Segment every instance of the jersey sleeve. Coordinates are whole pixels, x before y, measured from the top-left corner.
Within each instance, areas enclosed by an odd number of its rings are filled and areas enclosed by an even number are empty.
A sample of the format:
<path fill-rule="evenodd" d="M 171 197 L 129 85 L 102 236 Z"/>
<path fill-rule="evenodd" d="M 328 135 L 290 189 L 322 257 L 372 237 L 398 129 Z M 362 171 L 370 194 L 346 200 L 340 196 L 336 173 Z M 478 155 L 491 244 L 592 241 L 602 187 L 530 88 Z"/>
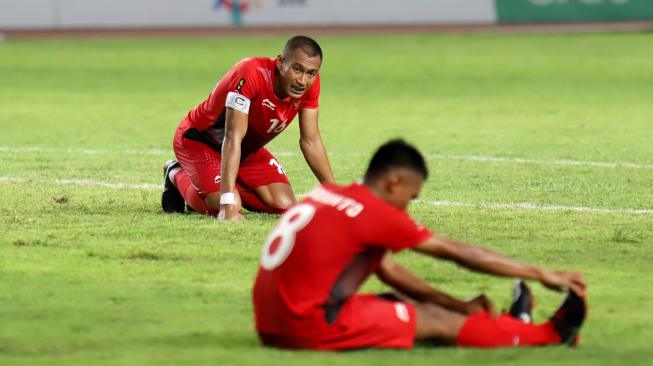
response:
<path fill-rule="evenodd" d="M 244 113 L 248 114 L 251 100 L 258 96 L 261 83 L 260 84 L 258 72 L 252 62 L 244 61 L 234 67 L 228 80 L 226 100 L 225 101 L 225 106 L 238 110 Z"/>
<path fill-rule="evenodd" d="M 363 238 L 364 242 L 372 246 L 380 246 L 395 252 L 403 249 L 415 247 L 432 236 L 432 233 L 426 228 L 412 219 L 406 212 L 398 210 L 375 210 L 368 218 L 372 225 L 364 225 L 368 228 L 363 234 Z"/>
<path fill-rule="evenodd" d="M 304 97 L 302 109 L 303 108 L 313 109 L 318 108 L 319 104 L 320 86 L 320 78 L 319 73 L 315 82 L 307 92 Z"/>

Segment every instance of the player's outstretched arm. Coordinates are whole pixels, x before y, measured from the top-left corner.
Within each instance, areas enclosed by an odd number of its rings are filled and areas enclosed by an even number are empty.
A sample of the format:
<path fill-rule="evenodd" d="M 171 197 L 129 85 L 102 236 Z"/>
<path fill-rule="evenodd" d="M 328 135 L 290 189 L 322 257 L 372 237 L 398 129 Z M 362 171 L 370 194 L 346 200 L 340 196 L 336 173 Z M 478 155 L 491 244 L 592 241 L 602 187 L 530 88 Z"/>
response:
<path fill-rule="evenodd" d="M 307 163 L 320 183 L 335 183 L 335 179 L 325 149 L 318 126 L 318 108 L 303 108 L 299 113 L 300 139 L 299 143 L 302 152 Z"/>
<path fill-rule="evenodd" d="M 385 254 L 376 273 L 380 280 L 393 288 L 402 294 L 420 303 L 430 303 L 439 305 L 453 311 L 466 315 L 470 315 L 481 310 L 486 310 L 493 313 L 494 309 L 489 299 L 482 295 L 469 301 L 463 301 L 455 298 L 430 286 L 427 282 L 413 274 L 407 269 L 394 261 L 389 253 Z"/>
<path fill-rule="evenodd" d="M 453 242 L 435 235 L 414 248 L 414 250 L 440 258 L 453 261 L 464 267 L 476 271 L 500 276 L 532 279 L 540 281 L 543 285 L 554 290 L 561 291 L 569 288 L 580 296 L 584 296 L 586 284 L 583 275 L 577 272 L 563 271 L 553 271 L 520 262 L 501 255 L 487 249 L 471 245 Z"/>
<path fill-rule="evenodd" d="M 241 143 L 247 131 L 248 123 L 248 115 L 240 111 L 227 107 L 225 119 L 225 134 L 222 147 L 221 156 L 221 196 L 226 193 L 235 193 L 235 187 L 236 179 L 239 170 L 241 154 Z M 224 204 L 221 202 L 218 218 L 226 220 L 238 220 L 243 218 L 241 214 L 239 205 L 233 204 Z"/>

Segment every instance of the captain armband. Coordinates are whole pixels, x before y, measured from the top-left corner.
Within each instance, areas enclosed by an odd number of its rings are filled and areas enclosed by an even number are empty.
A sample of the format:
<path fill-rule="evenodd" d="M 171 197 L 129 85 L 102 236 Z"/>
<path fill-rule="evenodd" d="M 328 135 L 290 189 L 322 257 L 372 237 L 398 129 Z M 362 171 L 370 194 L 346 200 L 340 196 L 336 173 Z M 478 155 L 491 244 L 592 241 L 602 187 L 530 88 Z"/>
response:
<path fill-rule="evenodd" d="M 225 107 L 229 107 L 244 113 L 248 115 L 250 104 L 250 100 L 244 96 L 235 92 L 229 92 L 227 95 Z"/>

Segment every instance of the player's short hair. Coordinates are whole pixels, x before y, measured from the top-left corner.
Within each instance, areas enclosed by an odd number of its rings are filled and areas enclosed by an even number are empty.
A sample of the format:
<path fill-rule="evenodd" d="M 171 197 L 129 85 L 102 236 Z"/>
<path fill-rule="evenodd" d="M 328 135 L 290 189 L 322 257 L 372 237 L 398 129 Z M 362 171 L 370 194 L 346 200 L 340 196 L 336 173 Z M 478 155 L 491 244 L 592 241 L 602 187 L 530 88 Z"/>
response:
<path fill-rule="evenodd" d="M 289 39 L 285 45 L 283 52 L 283 57 L 288 57 L 295 49 L 301 48 L 307 55 L 311 57 L 315 57 L 319 56 L 322 61 L 323 55 L 321 48 L 317 42 L 313 39 L 309 37 L 301 35 L 293 37 Z"/>
<path fill-rule="evenodd" d="M 405 168 L 410 169 L 421 175 L 425 181 L 428 177 L 428 170 L 424 159 L 421 153 L 413 146 L 409 144 L 402 139 L 393 139 L 380 146 L 373 156 L 370 162 L 364 178 L 366 180 L 374 179 L 381 176 L 393 169 L 400 168 Z"/>

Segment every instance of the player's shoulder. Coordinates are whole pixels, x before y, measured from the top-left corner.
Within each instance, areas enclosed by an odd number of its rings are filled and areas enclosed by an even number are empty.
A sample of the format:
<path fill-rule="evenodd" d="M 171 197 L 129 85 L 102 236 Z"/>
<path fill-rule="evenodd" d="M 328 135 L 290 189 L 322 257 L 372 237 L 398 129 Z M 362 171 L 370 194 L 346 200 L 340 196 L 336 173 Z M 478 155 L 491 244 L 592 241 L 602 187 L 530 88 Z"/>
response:
<path fill-rule="evenodd" d="M 261 87 L 271 83 L 273 79 L 273 75 L 275 68 L 275 64 L 274 59 L 263 57 L 254 57 L 245 59 L 236 64 L 232 69 L 232 79 L 235 80 L 240 79 Z"/>
<path fill-rule="evenodd" d="M 274 59 L 266 57 L 251 57 L 238 61 L 233 67 L 234 70 L 243 71 L 250 71 L 254 72 L 259 71 L 271 69 L 274 67 Z"/>
<path fill-rule="evenodd" d="M 365 216 L 387 216 L 404 215 L 403 211 L 400 210 L 378 198 L 362 183 L 356 182 L 348 185 L 322 184 L 315 189 L 308 197 L 315 197 L 319 200 L 331 203 L 335 206 L 343 207 L 347 205 L 357 207 L 356 211 L 358 211 Z"/>

